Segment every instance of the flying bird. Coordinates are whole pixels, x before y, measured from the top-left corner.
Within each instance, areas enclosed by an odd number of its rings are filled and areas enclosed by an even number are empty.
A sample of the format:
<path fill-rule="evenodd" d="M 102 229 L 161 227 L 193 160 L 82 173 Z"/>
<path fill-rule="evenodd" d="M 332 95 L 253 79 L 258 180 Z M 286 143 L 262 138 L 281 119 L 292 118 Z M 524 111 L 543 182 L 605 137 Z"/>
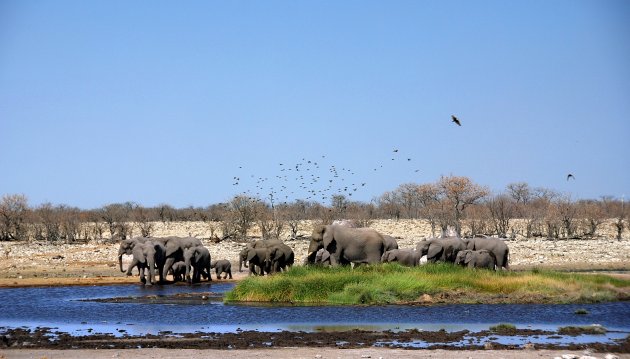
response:
<path fill-rule="evenodd" d="M 575 178 L 573 174 L 569 173 L 566 178 L 567 178 L 567 181 L 571 178 L 575 180 Z"/>
<path fill-rule="evenodd" d="M 452 119 L 452 123 L 453 121 L 456 125 L 461 126 L 461 124 L 459 120 L 455 115 L 451 115 Z"/>

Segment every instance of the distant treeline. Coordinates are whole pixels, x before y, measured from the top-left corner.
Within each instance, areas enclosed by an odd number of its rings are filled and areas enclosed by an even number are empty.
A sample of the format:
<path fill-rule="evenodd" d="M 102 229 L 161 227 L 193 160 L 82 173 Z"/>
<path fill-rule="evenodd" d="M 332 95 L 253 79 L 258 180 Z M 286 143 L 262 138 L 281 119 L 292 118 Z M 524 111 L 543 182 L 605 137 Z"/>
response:
<path fill-rule="evenodd" d="M 612 221 L 616 232 L 615 237 L 621 239 L 624 230 L 628 225 L 628 210 L 622 200 L 607 196 L 590 200 L 573 200 L 570 196 L 545 188 L 533 188 L 523 182 L 510 184 L 501 193 L 491 193 L 487 187 L 476 184 L 466 177 L 447 176 L 434 183 L 419 184 L 407 183 L 368 202 L 352 201 L 343 194 L 333 196 L 330 204 L 326 205 L 314 201 L 298 200 L 288 203 L 276 203 L 271 195 L 266 199 L 237 195 L 227 202 L 198 207 L 175 208 L 167 204 L 147 208 L 133 202 L 107 204 L 101 208 L 87 210 L 67 205 L 46 203 L 32 208 L 24 194 L 5 195 L 0 202 L 0 241 L 20 240 L 75 241 L 109 238 L 124 238 L 134 235 L 151 236 L 155 222 L 200 221 L 222 223 L 213 235 L 217 241 L 227 238 L 244 238 L 251 228 L 258 226 L 264 238 L 273 238 L 288 230 L 293 236 L 297 235 L 299 223 L 304 220 L 314 220 L 326 223 L 341 219 L 353 220 L 358 226 L 368 226 L 373 219 L 423 219 L 429 222 L 435 235 L 452 228 L 460 235 L 472 236 L 480 234 L 512 237 L 518 234 L 527 237 L 570 238 L 596 237 L 598 229 L 606 221 Z M 513 225 L 518 218 L 520 226 Z"/>

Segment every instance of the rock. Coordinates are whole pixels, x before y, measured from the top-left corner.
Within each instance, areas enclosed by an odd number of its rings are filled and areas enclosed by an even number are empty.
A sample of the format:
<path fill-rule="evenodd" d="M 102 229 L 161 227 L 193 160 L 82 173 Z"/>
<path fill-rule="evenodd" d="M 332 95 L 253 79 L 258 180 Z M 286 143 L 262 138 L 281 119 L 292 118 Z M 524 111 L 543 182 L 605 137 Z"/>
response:
<path fill-rule="evenodd" d="M 318 358 L 318 359 L 322 358 L 322 355 L 318 354 L 314 356 L 316 357 L 314 358 Z"/>
<path fill-rule="evenodd" d="M 562 354 L 562 359 L 576 359 L 580 357 L 578 355 L 570 354 L 564 354 L 563 356 Z"/>
<path fill-rule="evenodd" d="M 361 355 L 361 358 L 371 358 L 371 355 L 369 355 L 363 354 L 365 355 Z"/>
<path fill-rule="evenodd" d="M 532 343 L 527 343 L 523 345 L 523 349 L 528 350 L 534 350 L 536 349 L 534 344 Z"/>
<path fill-rule="evenodd" d="M 486 342 L 484 345 L 484 349 L 486 350 L 490 350 L 494 349 L 494 347 L 493 343 L 489 342 Z"/>
<path fill-rule="evenodd" d="M 619 359 L 619 357 L 613 354 L 606 354 L 604 358 L 607 359 Z"/>

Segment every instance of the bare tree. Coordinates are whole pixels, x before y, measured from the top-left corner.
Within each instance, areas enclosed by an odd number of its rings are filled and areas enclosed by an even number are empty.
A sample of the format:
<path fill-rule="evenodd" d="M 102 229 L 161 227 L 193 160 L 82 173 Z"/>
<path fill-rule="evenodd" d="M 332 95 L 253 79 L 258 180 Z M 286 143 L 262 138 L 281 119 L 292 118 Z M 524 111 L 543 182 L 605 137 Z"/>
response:
<path fill-rule="evenodd" d="M 412 218 L 410 219 L 418 218 L 422 204 L 421 194 L 419 188 L 418 184 L 409 183 L 400 185 L 394 192 L 396 194 L 394 195 L 400 204 L 403 210 L 403 215 L 407 218 Z"/>
<path fill-rule="evenodd" d="M 249 230 L 253 225 L 256 219 L 256 214 L 257 204 L 261 200 L 244 195 L 236 195 L 229 203 L 229 212 L 233 222 L 236 233 L 240 239 L 245 239 Z"/>
<path fill-rule="evenodd" d="M 457 235 L 461 235 L 461 220 L 463 219 L 465 210 L 468 206 L 476 203 L 489 194 L 489 190 L 487 188 L 473 183 L 470 179 L 466 177 L 450 176 L 446 177 L 442 176 L 437 185 L 440 190 L 441 195 L 441 199 L 450 210 Z"/>
<path fill-rule="evenodd" d="M 567 238 L 572 238 L 575 234 L 575 222 L 577 215 L 577 209 L 574 202 L 569 195 L 560 197 L 556 202 L 555 205 L 564 236 Z"/>
<path fill-rule="evenodd" d="M 581 223 L 584 230 L 585 235 L 592 237 L 596 236 L 596 233 L 601 224 L 606 220 L 606 214 L 602 202 L 591 200 L 579 201 L 578 206 L 580 213 Z"/>
<path fill-rule="evenodd" d="M 60 222 L 61 226 L 61 238 L 68 242 L 75 242 L 79 238 L 81 226 L 80 215 L 80 211 L 78 208 L 65 205 L 61 205 L 57 206 L 57 210 L 59 213 Z"/>
<path fill-rule="evenodd" d="M 133 218 L 135 225 L 139 228 L 142 237 L 150 237 L 154 229 L 154 225 L 148 209 L 142 206 L 139 206 L 134 209 L 133 214 Z"/>
<path fill-rule="evenodd" d="M 399 219 L 401 214 L 400 203 L 395 192 L 385 192 L 376 200 L 379 207 L 382 213 L 391 218 Z"/>
<path fill-rule="evenodd" d="M 10 195 L 4 195 L 0 202 L 0 240 L 20 240 L 27 239 L 27 227 L 25 223 L 29 213 L 28 201 L 26 196 L 22 194 L 14 194 Z"/>
<path fill-rule="evenodd" d="M 49 242 L 54 242 L 60 239 L 61 235 L 61 227 L 59 213 L 51 203 L 47 202 L 40 205 L 34 211 L 36 222 L 35 226 L 36 230 L 35 237 L 38 240 L 45 240 Z"/>
<path fill-rule="evenodd" d="M 490 232 L 489 228 L 490 218 L 491 216 L 489 207 L 487 205 L 479 204 L 473 204 L 468 207 L 465 221 L 470 231 L 467 236 L 474 237 L 480 234 L 485 234 Z"/>
<path fill-rule="evenodd" d="M 104 206 L 101 210 L 101 217 L 107 225 L 109 229 L 110 235 L 113 238 L 117 236 L 125 240 L 130 233 L 130 229 L 127 223 L 128 217 L 128 213 L 133 206 L 129 202 L 124 204 L 117 203 Z"/>
<path fill-rule="evenodd" d="M 486 202 L 486 205 L 489 210 L 494 227 L 494 232 L 501 237 L 507 237 L 507 234 L 510 227 L 510 221 L 516 216 L 516 204 L 512 197 L 505 194 L 500 194 L 492 197 Z"/>

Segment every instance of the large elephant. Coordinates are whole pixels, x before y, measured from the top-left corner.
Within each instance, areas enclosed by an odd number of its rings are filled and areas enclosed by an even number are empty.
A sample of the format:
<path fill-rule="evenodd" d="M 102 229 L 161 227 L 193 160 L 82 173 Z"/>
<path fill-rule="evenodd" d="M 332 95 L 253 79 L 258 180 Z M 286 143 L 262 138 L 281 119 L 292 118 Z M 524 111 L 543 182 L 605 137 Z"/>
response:
<path fill-rule="evenodd" d="M 163 272 L 163 278 L 165 278 L 169 270 L 173 264 L 178 261 L 184 261 L 184 249 L 197 246 L 203 246 L 200 240 L 196 238 L 192 237 L 166 237 L 161 239 L 166 249 L 166 253 L 165 254 L 166 258 L 162 272 Z"/>
<path fill-rule="evenodd" d="M 421 256 L 427 255 L 427 261 L 430 262 L 442 261 L 449 262 L 454 262 L 459 251 L 466 249 L 466 244 L 458 237 L 448 237 L 444 238 L 433 238 L 420 241 L 417 245 L 416 250 L 420 252 Z"/>
<path fill-rule="evenodd" d="M 145 274 L 145 270 L 148 270 L 149 284 L 154 284 L 155 278 L 155 270 L 157 266 L 158 270 L 164 261 L 165 250 L 161 243 L 149 241 L 135 243 L 132 252 L 133 259 L 127 270 L 127 274 L 128 276 L 132 275 L 132 268 L 137 267 L 139 271 L 140 280 L 142 283 L 146 283 Z"/>
<path fill-rule="evenodd" d="M 122 258 L 123 254 L 132 255 L 132 261 L 127 270 L 127 275 L 131 275 L 131 271 L 134 267 L 138 267 L 142 281 L 144 282 L 144 269 L 148 269 L 150 279 L 149 283 L 154 284 L 154 269 L 157 268 L 161 283 L 163 280 L 162 269 L 165 262 L 166 250 L 161 241 L 157 238 L 136 237 L 131 239 L 126 239 L 121 241 L 118 253 L 119 267 L 121 272 L 125 272 L 122 266 Z"/>
<path fill-rule="evenodd" d="M 210 273 L 211 269 L 211 256 L 209 250 L 202 245 L 194 246 L 184 249 L 183 253 L 186 270 L 185 277 L 188 282 L 197 283 L 201 281 L 201 276 L 208 279 L 208 281 L 212 281 Z M 190 273 L 192 269 L 193 271 L 192 280 Z"/>
<path fill-rule="evenodd" d="M 459 251 L 456 257 L 455 264 L 466 266 L 469 268 L 483 268 L 493 270 L 495 270 L 495 266 L 497 265 L 497 261 L 495 256 L 492 251 L 484 250 L 473 250 L 468 249 Z"/>
<path fill-rule="evenodd" d="M 359 264 L 363 263 L 374 264 L 379 263 L 385 247 L 383 237 L 375 230 L 363 228 L 359 229 L 336 225 L 319 225 L 314 228 L 308 250 L 308 263 L 314 263 L 316 253 L 319 249 L 324 248 L 330 253 L 331 266 L 344 265 L 348 265 L 351 263 Z"/>
<path fill-rule="evenodd" d="M 271 273 L 279 272 L 280 270 L 285 271 L 289 268 L 294 264 L 294 253 L 292 249 L 287 245 L 283 243 L 268 245 L 266 254 L 265 263 L 265 268 Z"/>
<path fill-rule="evenodd" d="M 393 262 L 397 262 L 405 266 L 414 267 L 419 265 L 420 260 L 422 256 L 420 252 L 414 249 L 395 249 L 384 252 L 380 262 L 386 263 Z"/>
<path fill-rule="evenodd" d="M 486 237 L 481 238 L 467 238 L 463 240 L 466 245 L 466 249 L 475 250 L 487 250 L 492 252 L 496 258 L 497 264 L 497 268 L 501 269 L 502 268 L 509 269 L 509 263 L 508 265 L 509 255 L 509 249 L 506 243 L 502 240 L 498 238 Z"/>
<path fill-rule="evenodd" d="M 223 279 L 228 279 L 226 278 L 232 279 L 231 264 L 230 260 L 223 259 L 222 260 L 212 261 L 210 267 L 214 269 L 215 269 L 217 280 L 221 280 L 221 274 L 225 272 Z"/>

